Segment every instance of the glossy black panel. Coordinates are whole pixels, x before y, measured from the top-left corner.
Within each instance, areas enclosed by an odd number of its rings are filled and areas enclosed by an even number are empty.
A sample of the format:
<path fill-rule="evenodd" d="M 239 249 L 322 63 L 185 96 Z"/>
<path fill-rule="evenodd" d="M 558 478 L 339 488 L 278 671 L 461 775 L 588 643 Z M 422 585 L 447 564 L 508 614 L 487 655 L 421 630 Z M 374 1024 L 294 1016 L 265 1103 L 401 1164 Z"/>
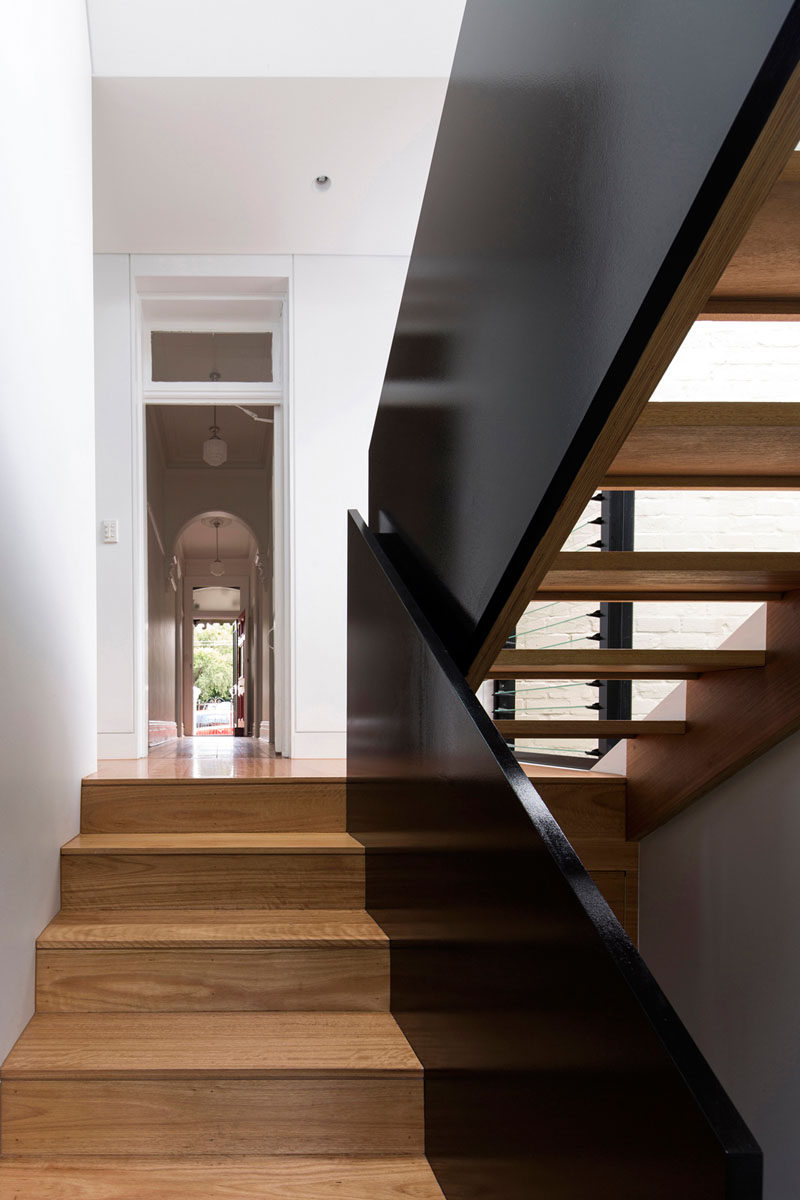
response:
<path fill-rule="evenodd" d="M 377 538 L 353 515 L 349 535 L 348 724 L 348 829 L 366 845 L 367 906 L 391 937 L 391 1007 L 425 1067 L 426 1150 L 448 1200 L 597 1200 L 754 1199 L 760 1195 L 760 1152 L 556 825 L 417 607 Z"/>
<path fill-rule="evenodd" d="M 429 616 L 463 670 L 519 574 L 611 410 L 799 56 L 800 7 L 786 0 L 468 0 L 434 155 L 370 453 L 370 526 L 377 531 L 384 513 L 404 550 L 404 575 L 425 598 Z"/>

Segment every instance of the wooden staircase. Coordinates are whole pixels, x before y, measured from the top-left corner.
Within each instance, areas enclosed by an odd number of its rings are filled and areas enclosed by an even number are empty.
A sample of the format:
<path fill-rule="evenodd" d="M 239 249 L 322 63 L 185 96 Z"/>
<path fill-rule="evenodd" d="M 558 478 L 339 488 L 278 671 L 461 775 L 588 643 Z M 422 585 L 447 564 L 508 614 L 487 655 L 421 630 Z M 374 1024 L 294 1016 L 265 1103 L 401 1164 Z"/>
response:
<path fill-rule="evenodd" d="M 155 780 L 84 782 L 81 833 L 62 849 L 62 908 L 37 941 L 36 1012 L 2 1066 L 0 1195 L 22 1200 L 177 1200 L 192 1196 L 270 1200 L 397 1197 L 433 1200 L 442 1194 L 424 1157 L 422 1066 L 389 1011 L 389 940 L 364 910 L 364 849 L 344 831 L 344 783 L 340 780 Z"/>
<path fill-rule="evenodd" d="M 630 738 L 627 779 L 618 776 L 623 832 L 600 848 L 579 831 L 580 853 L 621 922 L 635 939 L 631 886 L 620 887 L 619 874 L 636 871 L 637 840 L 782 737 L 800 727 L 800 691 L 794 682 L 800 669 L 800 554 L 775 552 L 566 552 L 557 554 L 531 597 L 531 601 L 732 601 L 767 602 L 767 650 L 505 649 L 498 652 L 486 678 L 517 680 L 687 680 L 687 720 L 563 720 L 497 719 L 496 725 L 505 738 Z M 664 488 L 795 488 L 800 486 L 800 403 L 649 403 L 600 486 L 613 489 Z M 570 839 L 575 810 L 556 801 L 563 795 L 583 798 L 580 807 L 592 811 L 596 772 L 565 771 L 560 793 L 545 768 L 525 766 Z M 610 877 L 597 870 L 600 864 L 617 873 Z"/>

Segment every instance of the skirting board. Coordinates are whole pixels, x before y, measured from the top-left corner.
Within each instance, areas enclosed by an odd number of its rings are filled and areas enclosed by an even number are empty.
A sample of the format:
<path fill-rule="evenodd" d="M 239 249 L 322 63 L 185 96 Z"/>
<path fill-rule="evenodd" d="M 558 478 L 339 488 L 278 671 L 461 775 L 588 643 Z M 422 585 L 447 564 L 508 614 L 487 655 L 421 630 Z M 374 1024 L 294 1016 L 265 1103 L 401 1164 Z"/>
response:
<path fill-rule="evenodd" d="M 346 731 L 315 731 L 311 732 L 294 730 L 292 734 L 291 747 L 291 757 L 313 759 L 313 758 L 336 759 L 346 757 Z"/>
<path fill-rule="evenodd" d="M 148 730 L 148 747 L 154 747 L 177 737 L 177 725 L 175 721 L 170 722 L 166 721 L 150 720 Z"/>
<path fill-rule="evenodd" d="M 136 733 L 98 733 L 97 740 L 97 754 L 99 760 L 116 759 L 134 759 L 140 756 Z"/>

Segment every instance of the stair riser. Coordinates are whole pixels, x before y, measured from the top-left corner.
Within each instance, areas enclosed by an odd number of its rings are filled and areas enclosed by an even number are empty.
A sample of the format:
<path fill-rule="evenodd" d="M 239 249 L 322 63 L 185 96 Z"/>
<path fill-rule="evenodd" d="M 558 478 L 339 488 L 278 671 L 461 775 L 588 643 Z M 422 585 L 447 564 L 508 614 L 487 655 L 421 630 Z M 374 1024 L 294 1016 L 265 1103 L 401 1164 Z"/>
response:
<path fill-rule="evenodd" d="M 387 1011 L 389 999 L 389 957 L 387 948 L 309 948 L 234 950 L 38 950 L 36 1004 L 38 1012 L 114 1012 L 269 1011 Z"/>
<path fill-rule="evenodd" d="M 278 782 L 220 784 L 193 780 L 191 786 L 185 783 L 154 783 L 137 782 L 82 786 L 81 833 L 281 832 L 343 832 L 346 828 L 345 784 L 328 782 L 293 784 Z"/>
<path fill-rule="evenodd" d="M 604 782 L 592 785 L 582 782 L 578 785 L 550 784 L 545 781 L 533 780 L 533 785 L 557 821 L 568 838 L 625 838 L 625 784 L 608 783 Z"/>
<path fill-rule="evenodd" d="M 128 1155 L 132 1156 L 250 1154 L 418 1154 L 423 1152 L 423 1087 L 421 1078 L 321 1078 L 307 1079 L 243 1079 L 47 1081 L 34 1080 L 3 1084 L 2 1144 L 5 1155 L 34 1156 L 87 1155 Z"/>
<path fill-rule="evenodd" d="M 276 909 L 280 908 L 351 909 L 364 907 L 364 857 L 352 854 L 262 854 L 255 853 L 157 854 L 69 854 L 62 855 L 61 891 L 64 910 L 166 908 Z"/>

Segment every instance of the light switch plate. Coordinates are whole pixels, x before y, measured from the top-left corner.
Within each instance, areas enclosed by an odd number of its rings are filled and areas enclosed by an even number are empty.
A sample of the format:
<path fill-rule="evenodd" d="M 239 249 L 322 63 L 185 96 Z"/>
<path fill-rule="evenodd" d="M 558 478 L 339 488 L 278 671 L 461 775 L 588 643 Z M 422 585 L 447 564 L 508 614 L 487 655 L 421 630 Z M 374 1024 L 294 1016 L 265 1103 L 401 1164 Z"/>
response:
<path fill-rule="evenodd" d="M 118 543 L 118 519 L 112 519 L 102 521 L 103 544 L 114 544 Z"/>

